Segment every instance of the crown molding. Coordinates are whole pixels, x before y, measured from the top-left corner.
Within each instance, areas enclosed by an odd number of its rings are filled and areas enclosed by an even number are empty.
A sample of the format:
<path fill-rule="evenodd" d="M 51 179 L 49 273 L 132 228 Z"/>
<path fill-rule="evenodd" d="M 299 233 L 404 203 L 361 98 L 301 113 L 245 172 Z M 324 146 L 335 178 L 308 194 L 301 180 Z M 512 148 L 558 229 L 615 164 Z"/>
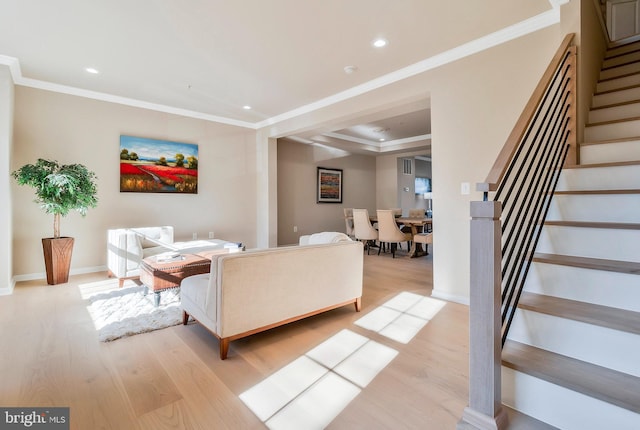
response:
<path fill-rule="evenodd" d="M 430 141 L 432 134 L 424 134 L 426 135 L 421 135 L 409 137 L 408 138 L 398 139 L 390 141 L 380 142 L 380 146 L 382 149 L 393 146 L 402 145 L 413 143 L 421 141 Z"/>
<path fill-rule="evenodd" d="M 570 2 L 572 0 L 549 0 L 549 2 L 553 8 L 557 8 L 561 6 Z"/>
<path fill-rule="evenodd" d="M 452 62 L 545 28 L 560 22 L 560 10 L 556 5 L 565 3 L 569 0 L 549 0 L 554 8 L 540 14 L 480 38 L 393 72 L 317 101 L 256 123 L 252 123 L 180 108 L 94 91 L 23 77 L 18 58 L 0 55 L 0 63 L 9 66 L 14 83 L 18 85 L 104 101 L 214 122 L 226 124 L 255 130 L 275 124 L 349 99 L 442 66 Z"/>
<path fill-rule="evenodd" d="M 8 66 L 13 80 L 14 84 L 22 77 L 20 66 L 18 59 L 10 56 L 0 55 L 0 64 Z"/>
<path fill-rule="evenodd" d="M 257 128 L 267 127 L 286 120 L 335 104 L 371 91 L 447 64 L 493 47 L 556 24 L 560 22 L 560 8 L 554 8 L 548 11 L 503 29 L 411 65 L 344 91 L 328 97 L 257 123 Z"/>
<path fill-rule="evenodd" d="M 61 93 L 82 97 L 103 101 L 124 105 L 167 113 L 187 117 L 236 126 L 255 129 L 255 124 L 251 123 L 189 110 L 120 96 L 73 87 L 44 81 L 21 77 L 16 83 L 18 85 Z"/>
<path fill-rule="evenodd" d="M 350 136 L 338 133 L 328 132 L 326 133 L 322 133 L 322 136 L 328 137 L 336 139 L 348 141 L 376 147 L 381 147 L 380 142 L 372 141 L 367 139 Z"/>
<path fill-rule="evenodd" d="M 321 134 L 323 135 L 321 136 L 342 140 L 361 144 L 374 147 L 382 150 L 388 147 L 392 147 L 431 139 L 431 134 L 422 135 L 388 141 L 381 142 L 360 138 L 350 136 L 338 133 L 329 132 Z"/>

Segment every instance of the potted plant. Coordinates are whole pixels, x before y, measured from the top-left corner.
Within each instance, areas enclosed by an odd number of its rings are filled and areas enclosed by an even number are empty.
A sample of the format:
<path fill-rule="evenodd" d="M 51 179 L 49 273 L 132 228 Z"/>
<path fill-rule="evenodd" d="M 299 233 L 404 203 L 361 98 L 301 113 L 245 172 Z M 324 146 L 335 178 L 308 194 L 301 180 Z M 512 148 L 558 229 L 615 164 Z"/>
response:
<path fill-rule="evenodd" d="M 20 185 L 27 185 L 35 188 L 36 201 L 46 213 L 54 214 L 54 234 L 52 238 L 42 238 L 47 278 L 47 283 L 51 285 L 68 282 L 68 278 L 74 239 L 73 237 L 60 237 L 60 218 L 67 215 L 70 211 L 75 210 L 85 217 L 88 208 L 97 206 L 95 174 L 87 169 L 84 165 L 78 164 L 61 165 L 56 161 L 38 159 L 35 164 L 27 164 L 11 173 Z"/>

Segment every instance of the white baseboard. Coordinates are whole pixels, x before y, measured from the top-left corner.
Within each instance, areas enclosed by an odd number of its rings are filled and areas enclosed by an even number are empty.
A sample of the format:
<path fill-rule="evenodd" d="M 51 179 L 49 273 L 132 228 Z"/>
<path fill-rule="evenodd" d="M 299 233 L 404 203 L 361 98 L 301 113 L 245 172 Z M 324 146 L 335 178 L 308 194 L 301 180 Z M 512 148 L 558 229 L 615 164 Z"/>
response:
<path fill-rule="evenodd" d="M 434 289 L 432 292 L 431 297 L 453 302 L 459 303 L 467 306 L 471 303 L 468 296 L 463 296 L 455 295 L 440 291 Z"/>
<path fill-rule="evenodd" d="M 15 287 L 15 283 L 16 283 L 15 279 L 13 279 L 8 287 L 0 288 L 0 296 L 9 295 L 11 295 L 12 294 Z"/>
<path fill-rule="evenodd" d="M 42 279 L 46 279 L 46 275 L 45 271 L 40 273 L 36 273 L 19 275 L 14 276 L 12 283 L 14 287 L 16 282 L 35 280 Z M 88 267 L 73 269 L 70 270 L 70 276 L 104 271 L 108 270 L 106 266 L 94 266 L 92 267 Z M 0 295 L 2 295 L 1 290 L 0 288 Z M 13 290 L 13 288 L 10 289 Z"/>

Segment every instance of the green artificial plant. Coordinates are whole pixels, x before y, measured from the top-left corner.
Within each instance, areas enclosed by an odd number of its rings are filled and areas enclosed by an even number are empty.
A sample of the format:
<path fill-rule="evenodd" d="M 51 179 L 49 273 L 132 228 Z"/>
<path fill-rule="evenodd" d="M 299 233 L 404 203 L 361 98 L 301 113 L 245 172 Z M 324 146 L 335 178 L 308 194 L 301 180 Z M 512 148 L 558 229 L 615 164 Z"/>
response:
<path fill-rule="evenodd" d="M 35 188 L 36 201 L 46 213 L 54 214 L 54 238 L 60 238 L 60 218 L 67 215 L 70 211 L 75 210 L 85 217 L 88 208 L 97 206 L 97 188 L 95 182 L 96 176 L 83 165 L 79 164 L 61 165 L 56 161 L 38 159 L 35 164 L 28 164 L 13 172 L 12 175 L 20 185 L 27 185 Z"/>

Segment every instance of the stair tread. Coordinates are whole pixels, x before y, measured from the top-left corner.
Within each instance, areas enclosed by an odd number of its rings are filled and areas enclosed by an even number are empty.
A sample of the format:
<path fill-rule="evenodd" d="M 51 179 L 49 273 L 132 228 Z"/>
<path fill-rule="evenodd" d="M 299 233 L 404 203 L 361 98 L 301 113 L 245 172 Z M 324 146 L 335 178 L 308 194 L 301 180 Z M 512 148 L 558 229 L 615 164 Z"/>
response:
<path fill-rule="evenodd" d="M 600 78 L 598 81 L 598 83 L 602 82 L 606 82 L 635 75 L 640 74 L 640 72 L 628 72 L 630 73 L 625 73 L 620 75 L 614 76 L 607 78 Z"/>
<path fill-rule="evenodd" d="M 627 142 L 640 141 L 640 136 L 636 136 L 638 137 L 626 137 L 613 139 L 609 139 L 596 141 L 589 141 L 580 143 L 580 146 L 591 145 L 596 145 L 614 143 L 620 143 Z"/>
<path fill-rule="evenodd" d="M 627 66 L 638 63 L 638 61 L 637 60 L 629 59 L 631 60 L 627 61 L 621 63 L 608 66 L 603 66 L 600 71 L 611 70 Z"/>
<path fill-rule="evenodd" d="M 604 105 L 592 107 L 590 108 L 590 112 L 595 111 L 622 106 L 626 106 L 640 103 L 640 99 L 627 100 L 629 101 L 612 103 Z M 623 88 L 618 90 L 611 90 L 604 92 L 596 94 L 596 95 L 601 94 L 605 94 L 624 90 Z M 626 89 L 636 88 L 640 87 L 638 84 L 637 86 L 625 88 Z"/>
<path fill-rule="evenodd" d="M 600 194 L 598 195 L 607 194 L 640 194 L 640 189 L 604 189 L 602 190 L 571 190 L 555 191 L 554 194 L 557 195 L 583 195 Z"/>
<path fill-rule="evenodd" d="M 604 60 L 610 59 L 630 54 L 640 51 L 640 45 L 636 48 L 632 46 L 635 44 L 640 44 L 637 40 L 629 43 L 614 47 L 610 49 L 605 53 Z M 632 48 L 628 51 L 625 51 L 616 53 L 617 51 L 621 51 L 621 48 L 625 48 L 623 47 L 628 47 Z"/>
<path fill-rule="evenodd" d="M 533 376 L 632 411 L 640 414 L 640 378 L 627 374 L 592 364 L 514 341 L 508 340 L 503 348 L 502 355 L 502 365 Z"/>
<path fill-rule="evenodd" d="M 519 300 L 518 307 L 540 313 L 569 319 L 612 329 L 636 334 L 640 334 L 640 313 L 632 311 L 584 302 L 556 297 L 527 292 L 523 292 Z"/>
<path fill-rule="evenodd" d="M 609 222 L 585 221 L 554 220 L 546 220 L 544 225 L 563 226 L 591 228 L 616 229 L 635 230 L 640 230 L 640 223 L 631 223 Z"/>
<path fill-rule="evenodd" d="M 567 255 L 540 253 L 535 253 L 533 257 L 534 262 L 560 265 L 598 270 L 610 271 L 631 274 L 640 274 L 640 263 L 636 262 L 602 259 Z"/>
<path fill-rule="evenodd" d="M 502 407 L 508 415 L 509 430 L 558 430 L 558 428 L 516 410 L 503 404 Z"/>
<path fill-rule="evenodd" d="M 572 169 L 593 168 L 612 167 L 627 166 L 640 165 L 640 160 L 632 160 L 630 161 L 624 161 L 612 162 L 598 163 L 580 164 L 576 164 L 566 165 L 562 168 L 567 169 Z"/>
<path fill-rule="evenodd" d="M 627 122 L 631 122 L 640 120 L 640 116 L 636 116 L 632 117 L 618 119 L 610 120 L 595 122 L 590 122 L 592 123 L 585 124 L 585 127 L 592 127 L 606 125 L 622 123 Z"/>

